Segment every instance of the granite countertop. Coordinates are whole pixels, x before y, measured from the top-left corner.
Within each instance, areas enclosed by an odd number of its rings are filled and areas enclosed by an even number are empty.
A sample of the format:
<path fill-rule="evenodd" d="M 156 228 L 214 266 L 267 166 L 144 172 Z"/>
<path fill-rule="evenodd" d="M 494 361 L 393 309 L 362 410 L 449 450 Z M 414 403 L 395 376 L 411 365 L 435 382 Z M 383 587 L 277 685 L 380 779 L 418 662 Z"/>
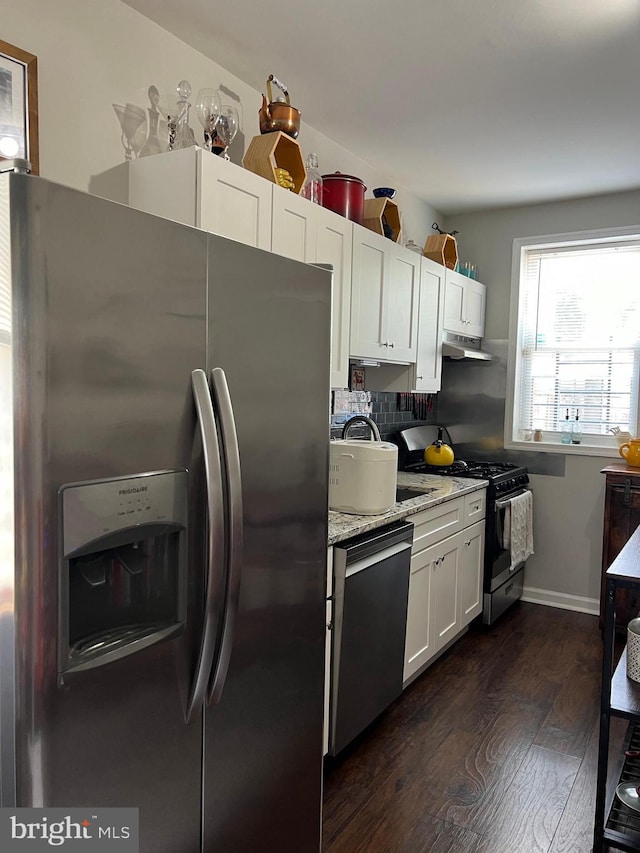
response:
<path fill-rule="evenodd" d="M 354 515 L 329 510 L 329 535 L 328 544 L 333 545 L 351 537 L 402 519 L 429 508 L 472 492 L 486 488 L 489 483 L 485 480 L 476 480 L 428 474 L 415 474 L 398 472 L 397 486 L 404 489 L 408 488 L 416 491 L 416 497 L 395 504 L 391 510 L 381 515 Z"/>

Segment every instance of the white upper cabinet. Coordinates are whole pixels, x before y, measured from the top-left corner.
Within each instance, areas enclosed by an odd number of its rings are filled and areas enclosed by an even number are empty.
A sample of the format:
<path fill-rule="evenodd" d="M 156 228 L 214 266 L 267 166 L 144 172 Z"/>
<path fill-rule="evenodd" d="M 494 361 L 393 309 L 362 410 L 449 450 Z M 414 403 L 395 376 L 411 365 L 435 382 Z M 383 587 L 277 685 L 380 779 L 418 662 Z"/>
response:
<path fill-rule="evenodd" d="M 352 222 L 343 217 L 283 188 L 273 185 L 272 228 L 271 251 L 302 262 L 331 265 L 333 269 L 332 300 L 331 388 L 347 388 L 349 380 L 349 346 L 352 248 Z"/>
<path fill-rule="evenodd" d="M 197 160 L 198 166 L 197 185 L 198 189 L 197 216 L 196 225 L 204 230 L 259 248 L 269 250 L 271 246 L 271 210 L 272 196 L 270 184 L 259 176 L 198 148 Z"/>
<path fill-rule="evenodd" d="M 331 264 L 333 269 L 332 307 L 331 388 L 347 388 L 349 381 L 349 350 L 353 224 L 350 220 L 320 206 L 306 202 L 313 208 L 317 222 L 317 235 L 315 261 L 321 264 Z"/>
<path fill-rule="evenodd" d="M 306 199 L 277 185 L 272 186 L 272 218 L 271 251 L 298 261 L 313 263 L 317 258 L 316 247 L 317 243 L 318 217 L 319 206 L 312 204 Z M 262 184 L 267 182 L 262 178 Z"/>
<path fill-rule="evenodd" d="M 350 355 L 354 357 L 372 358 L 385 361 L 411 363 L 415 361 L 417 345 L 418 297 L 420 256 L 361 226 L 354 225 L 352 282 Z"/>
<path fill-rule="evenodd" d="M 417 392 L 435 393 L 441 389 L 442 357 L 442 337 L 445 284 L 445 267 L 426 257 L 422 257 L 420 269 L 419 302 L 416 360 L 411 389 Z"/>
<path fill-rule="evenodd" d="M 272 185 L 257 175 L 197 147 L 142 158 L 129 162 L 129 204 L 134 207 L 266 250 L 271 249 Z"/>
<path fill-rule="evenodd" d="M 443 325 L 445 330 L 470 337 L 479 338 L 483 337 L 484 333 L 486 298 L 486 286 L 459 273 L 447 269 L 445 275 L 445 301 Z"/>

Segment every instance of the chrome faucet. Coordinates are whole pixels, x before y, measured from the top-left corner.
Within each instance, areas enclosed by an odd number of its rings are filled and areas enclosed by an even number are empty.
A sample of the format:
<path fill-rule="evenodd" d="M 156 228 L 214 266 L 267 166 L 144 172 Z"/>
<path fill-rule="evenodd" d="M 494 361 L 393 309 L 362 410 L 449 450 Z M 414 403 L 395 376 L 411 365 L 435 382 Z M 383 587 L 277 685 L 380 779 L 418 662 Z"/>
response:
<path fill-rule="evenodd" d="M 355 415 L 348 420 L 344 425 L 342 433 L 342 440 L 346 439 L 351 428 L 356 423 L 361 422 L 369 426 L 372 434 L 372 440 L 381 441 L 381 438 L 379 430 L 375 422 L 369 417 L 362 415 Z"/>

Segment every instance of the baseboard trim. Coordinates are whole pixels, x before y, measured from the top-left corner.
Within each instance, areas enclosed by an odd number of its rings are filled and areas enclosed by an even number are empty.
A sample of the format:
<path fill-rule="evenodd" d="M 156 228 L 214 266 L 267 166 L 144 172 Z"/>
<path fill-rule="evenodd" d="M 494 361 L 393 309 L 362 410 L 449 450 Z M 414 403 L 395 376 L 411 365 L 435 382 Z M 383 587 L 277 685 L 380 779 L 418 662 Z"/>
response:
<path fill-rule="evenodd" d="M 566 594 L 549 590 L 539 589 L 525 586 L 523 590 L 522 601 L 531 603 L 540 604 L 557 608 L 586 613 L 592 615 L 599 615 L 600 607 L 600 600 L 579 596 Z"/>

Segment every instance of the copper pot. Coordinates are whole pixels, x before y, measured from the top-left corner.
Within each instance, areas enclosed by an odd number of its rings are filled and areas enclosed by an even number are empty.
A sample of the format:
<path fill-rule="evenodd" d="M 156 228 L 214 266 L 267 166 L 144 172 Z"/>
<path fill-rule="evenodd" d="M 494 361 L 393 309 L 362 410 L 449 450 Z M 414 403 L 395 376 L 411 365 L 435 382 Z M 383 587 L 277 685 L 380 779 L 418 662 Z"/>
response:
<path fill-rule="evenodd" d="M 299 135 L 301 112 L 290 105 L 289 95 L 286 87 L 282 84 L 271 74 L 266 82 L 269 104 L 263 93 L 262 98 L 262 105 L 259 111 L 259 125 L 261 134 L 280 131 L 295 139 Z M 284 95 L 286 101 L 272 101 L 271 81 L 280 88 Z"/>
<path fill-rule="evenodd" d="M 322 190 L 322 202 L 323 206 L 357 223 L 362 225 L 364 209 L 364 196 L 367 189 L 362 180 L 356 177 L 336 172 L 335 173 L 322 176 L 323 183 Z"/>

